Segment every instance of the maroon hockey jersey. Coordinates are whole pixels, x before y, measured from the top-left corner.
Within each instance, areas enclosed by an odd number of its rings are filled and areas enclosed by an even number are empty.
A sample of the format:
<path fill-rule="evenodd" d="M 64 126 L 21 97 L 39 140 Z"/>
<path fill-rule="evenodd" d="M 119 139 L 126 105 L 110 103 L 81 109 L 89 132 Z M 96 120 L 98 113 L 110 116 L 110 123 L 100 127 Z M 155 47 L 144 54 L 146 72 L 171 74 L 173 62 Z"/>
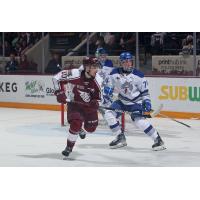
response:
<path fill-rule="evenodd" d="M 82 71 L 82 72 L 77 69 L 73 69 L 69 70 L 64 70 L 60 72 L 53 77 L 53 81 L 55 89 L 56 90 L 60 90 L 60 83 L 66 83 L 64 84 L 71 83 L 71 90 L 73 95 L 73 99 L 71 99 L 72 101 L 84 103 L 90 103 L 91 100 L 101 100 L 101 89 L 102 81 L 101 77 L 97 74 L 95 78 L 89 78 L 89 79 L 85 77 L 84 71 Z"/>

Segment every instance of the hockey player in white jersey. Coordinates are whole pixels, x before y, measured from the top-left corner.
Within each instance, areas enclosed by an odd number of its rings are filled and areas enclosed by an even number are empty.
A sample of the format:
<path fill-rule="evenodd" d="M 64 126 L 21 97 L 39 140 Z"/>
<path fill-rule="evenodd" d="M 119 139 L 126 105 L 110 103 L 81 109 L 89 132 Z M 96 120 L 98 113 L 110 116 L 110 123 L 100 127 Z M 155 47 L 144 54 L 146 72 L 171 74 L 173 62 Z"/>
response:
<path fill-rule="evenodd" d="M 147 135 L 153 139 L 154 143 L 152 146 L 153 150 L 161 150 L 165 149 L 164 143 L 161 138 L 159 134 L 156 130 L 150 123 L 143 115 L 144 112 L 151 112 L 151 102 L 148 87 L 148 83 L 144 76 L 142 72 L 139 71 L 133 67 L 133 58 L 132 54 L 128 52 L 120 53 L 121 68 L 117 68 L 112 71 L 109 77 L 107 84 L 107 88 L 109 88 L 112 92 L 115 87 L 119 91 L 118 100 L 114 101 L 111 106 L 112 109 L 116 109 L 131 112 L 130 116 L 134 124 Z M 112 110 L 107 110 L 105 113 L 105 117 L 108 124 L 113 133 L 116 134 L 116 138 L 109 144 L 111 148 L 117 148 L 122 147 L 127 145 L 125 136 L 121 129 L 120 125 L 117 119 L 121 114 Z M 109 92 L 107 95 L 112 95 Z"/>
<path fill-rule="evenodd" d="M 103 48 L 97 48 L 95 55 L 98 60 L 100 64 L 101 65 L 99 71 L 99 75 L 103 78 L 101 79 L 106 80 L 107 77 L 113 69 L 113 64 L 111 60 L 107 59 L 107 55 L 108 55 L 107 51 Z"/>
<path fill-rule="evenodd" d="M 106 95 L 109 92 L 113 93 L 113 91 L 110 91 L 110 88 L 107 88 L 105 84 L 106 84 L 108 77 L 108 76 L 114 68 L 113 65 L 112 61 L 108 59 L 107 58 L 108 53 L 107 52 L 104 48 L 97 48 L 95 55 L 98 60 L 100 64 L 100 67 L 98 71 L 99 76 L 103 79 L 102 88 L 102 98 L 101 105 L 109 107 L 112 103 L 112 99 L 110 94 L 110 96 Z M 105 113 L 103 109 L 100 109 L 101 114 L 104 116 L 104 112 Z M 109 91 L 106 90 L 108 89 Z M 105 89 L 105 93 L 104 91 Z"/>

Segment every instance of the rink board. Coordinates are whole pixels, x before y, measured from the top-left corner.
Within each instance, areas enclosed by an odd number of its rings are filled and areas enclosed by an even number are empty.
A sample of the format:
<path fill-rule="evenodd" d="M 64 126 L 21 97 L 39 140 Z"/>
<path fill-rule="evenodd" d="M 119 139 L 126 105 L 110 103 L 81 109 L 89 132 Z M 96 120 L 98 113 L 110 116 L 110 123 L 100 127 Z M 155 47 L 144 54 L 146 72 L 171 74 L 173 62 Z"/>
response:
<path fill-rule="evenodd" d="M 60 105 L 56 101 L 54 94 L 54 89 L 52 81 L 52 76 L 34 75 L 0 75 L 0 106 L 3 107 L 26 108 L 30 109 L 51 110 L 60 110 Z M 153 108 L 155 108 L 162 103 L 164 104 L 163 113 L 168 115 L 172 117 L 181 118 L 200 118 L 200 108 L 199 104 L 200 100 L 200 89 L 199 78 L 184 78 L 152 77 L 147 77 L 149 84 L 150 93 L 152 101 Z"/>

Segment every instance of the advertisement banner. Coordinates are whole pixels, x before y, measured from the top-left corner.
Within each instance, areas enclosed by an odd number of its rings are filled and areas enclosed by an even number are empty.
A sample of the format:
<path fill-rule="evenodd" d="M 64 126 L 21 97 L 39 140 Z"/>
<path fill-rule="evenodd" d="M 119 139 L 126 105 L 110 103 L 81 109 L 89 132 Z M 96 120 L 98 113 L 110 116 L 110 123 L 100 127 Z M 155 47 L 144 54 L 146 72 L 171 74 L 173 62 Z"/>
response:
<path fill-rule="evenodd" d="M 150 94 L 152 99 L 152 103 L 154 107 L 155 107 L 163 102 L 164 106 L 163 110 L 167 111 L 186 112 L 200 113 L 200 78 L 170 78 L 164 77 L 166 78 L 160 77 L 148 77 L 147 79 L 149 83 Z"/>
<path fill-rule="evenodd" d="M 58 104 L 54 95 L 54 87 L 52 81 L 52 76 L 48 76 L 28 75 L 25 76 L 21 75 L 0 75 L 0 101 L 3 102 L 18 102 L 22 103 L 51 104 Z"/>
<path fill-rule="evenodd" d="M 147 77 L 153 107 L 157 108 L 156 107 L 162 103 L 164 104 L 163 110 L 168 111 L 183 112 L 187 112 L 200 113 L 200 78 L 179 78 Z M 59 105 L 56 100 L 56 98 L 54 95 L 54 88 L 52 80 L 52 76 L 26 75 L 0 75 L 0 102 L 13 102 L 24 103 L 52 105 Z"/>
<path fill-rule="evenodd" d="M 181 56 L 152 56 L 152 71 L 157 71 L 161 72 L 168 73 L 172 71 L 179 71 L 177 72 L 186 71 L 193 71 L 193 56 L 183 56 L 179 55 Z M 197 56 L 197 63 L 200 62 L 200 56 Z"/>

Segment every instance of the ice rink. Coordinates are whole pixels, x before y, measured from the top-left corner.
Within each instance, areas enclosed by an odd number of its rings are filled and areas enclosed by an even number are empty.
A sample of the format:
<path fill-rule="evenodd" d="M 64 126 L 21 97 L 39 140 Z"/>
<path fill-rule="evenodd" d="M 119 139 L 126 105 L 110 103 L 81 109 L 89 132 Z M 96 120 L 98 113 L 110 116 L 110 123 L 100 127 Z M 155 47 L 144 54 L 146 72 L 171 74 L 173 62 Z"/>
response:
<path fill-rule="evenodd" d="M 61 167 L 82 167 L 86 166 L 95 167 L 106 167 L 110 166 L 115 167 L 138 167 L 175 166 L 179 167 L 184 166 L 200 166 L 200 124 L 199 120 L 180 120 L 192 126 L 192 128 L 188 128 L 169 119 L 159 118 L 151 119 L 152 124 L 157 128 L 164 141 L 167 148 L 165 151 L 154 152 L 151 148 L 153 141 L 147 136 L 132 125 L 129 119 L 126 120 L 127 140 L 128 146 L 120 149 L 109 149 L 108 143 L 115 138 L 111 133 L 107 127 L 99 127 L 95 133 L 87 135 L 85 140 L 78 139 L 74 149 L 68 160 L 64 160 L 61 151 L 65 148 L 67 132 L 68 127 L 60 127 L 60 112 L 54 111 L 43 111 L 23 109 L 4 108 L 0 108 L 0 122 L 1 126 L 0 130 L 0 166 L 10 167 L 27 166 L 41 166 L 46 167 L 50 166 Z"/>

